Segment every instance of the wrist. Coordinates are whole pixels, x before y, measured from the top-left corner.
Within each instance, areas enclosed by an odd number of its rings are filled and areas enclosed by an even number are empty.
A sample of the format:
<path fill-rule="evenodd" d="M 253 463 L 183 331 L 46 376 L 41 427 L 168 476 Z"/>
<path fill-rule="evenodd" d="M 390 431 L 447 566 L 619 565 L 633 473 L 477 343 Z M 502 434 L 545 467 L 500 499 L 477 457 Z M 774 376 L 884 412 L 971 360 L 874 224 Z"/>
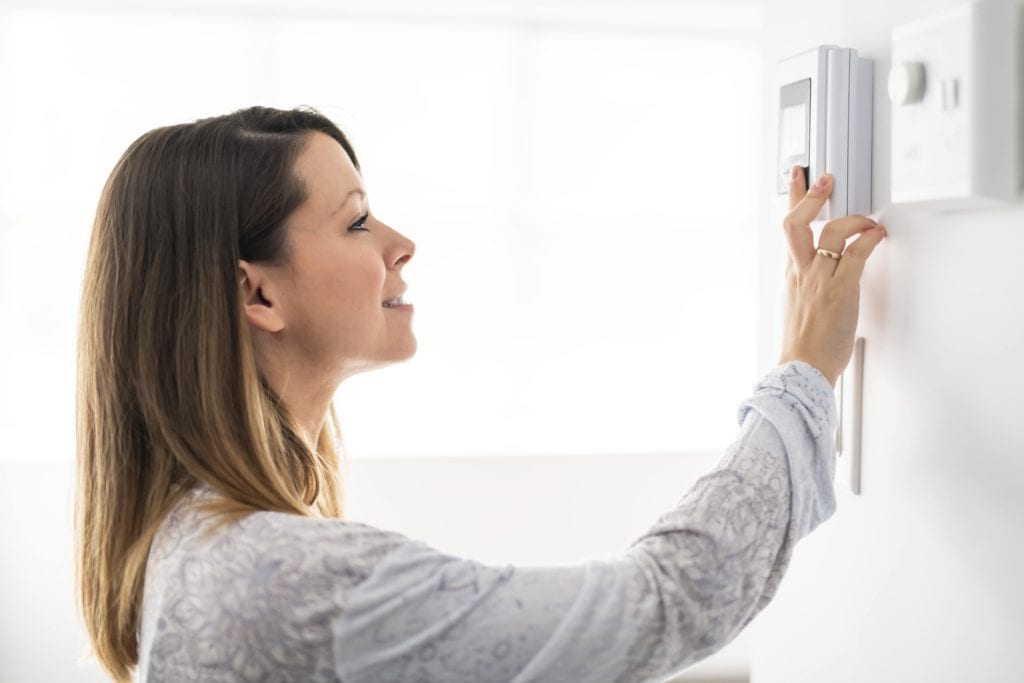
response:
<path fill-rule="evenodd" d="M 804 355 L 798 354 L 784 354 L 780 357 L 779 364 L 781 365 L 790 362 L 799 361 L 809 365 L 822 374 L 834 390 L 836 388 L 838 380 L 838 373 L 834 373 L 828 370 L 825 365 L 815 361 Z"/>

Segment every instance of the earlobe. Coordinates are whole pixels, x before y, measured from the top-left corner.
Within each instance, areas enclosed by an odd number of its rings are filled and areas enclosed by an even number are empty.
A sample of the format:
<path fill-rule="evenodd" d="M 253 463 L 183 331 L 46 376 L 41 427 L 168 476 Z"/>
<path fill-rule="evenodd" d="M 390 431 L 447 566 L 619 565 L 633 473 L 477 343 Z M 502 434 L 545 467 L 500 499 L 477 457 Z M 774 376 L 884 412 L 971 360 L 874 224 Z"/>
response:
<path fill-rule="evenodd" d="M 279 308 L 264 295 L 262 283 L 256 279 L 257 275 L 254 268 L 250 265 L 240 260 L 241 275 L 239 289 L 241 303 L 246 320 L 255 328 L 271 333 L 280 331 L 285 326 L 279 314 Z"/>

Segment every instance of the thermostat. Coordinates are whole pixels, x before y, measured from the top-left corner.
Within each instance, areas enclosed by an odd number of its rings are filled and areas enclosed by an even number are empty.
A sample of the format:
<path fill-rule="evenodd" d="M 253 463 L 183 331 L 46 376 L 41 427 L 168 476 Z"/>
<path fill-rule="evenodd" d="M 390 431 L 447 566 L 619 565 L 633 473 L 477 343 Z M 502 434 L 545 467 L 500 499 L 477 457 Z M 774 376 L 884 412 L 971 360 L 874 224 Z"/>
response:
<path fill-rule="evenodd" d="M 959 210 L 1017 202 L 1024 178 L 1024 6 L 1016 0 L 980 0 L 955 7 L 892 29 L 892 67 L 888 80 L 888 93 L 892 103 L 892 202 L 925 204 L 940 210 Z"/>
<path fill-rule="evenodd" d="M 830 220 L 850 214 L 869 214 L 871 210 L 871 184 L 873 61 L 859 56 L 856 50 L 832 45 L 823 45 L 783 60 L 777 64 L 777 81 L 779 93 L 778 119 L 777 194 L 788 194 L 792 165 L 802 165 L 807 182 L 812 182 L 824 172 L 834 176 L 833 191 L 816 220 Z"/>

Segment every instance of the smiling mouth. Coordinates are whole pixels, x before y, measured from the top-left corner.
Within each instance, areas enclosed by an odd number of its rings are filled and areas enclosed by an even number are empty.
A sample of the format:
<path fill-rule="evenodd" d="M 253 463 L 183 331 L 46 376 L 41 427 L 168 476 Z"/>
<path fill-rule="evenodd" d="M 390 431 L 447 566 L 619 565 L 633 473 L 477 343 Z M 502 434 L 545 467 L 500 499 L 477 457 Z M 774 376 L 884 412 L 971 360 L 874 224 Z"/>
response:
<path fill-rule="evenodd" d="M 381 303 L 385 307 L 390 307 L 406 305 L 408 302 L 404 301 L 403 297 L 405 292 L 405 288 L 403 288 L 399 294 L 395 297 L 386 300 Z"/>

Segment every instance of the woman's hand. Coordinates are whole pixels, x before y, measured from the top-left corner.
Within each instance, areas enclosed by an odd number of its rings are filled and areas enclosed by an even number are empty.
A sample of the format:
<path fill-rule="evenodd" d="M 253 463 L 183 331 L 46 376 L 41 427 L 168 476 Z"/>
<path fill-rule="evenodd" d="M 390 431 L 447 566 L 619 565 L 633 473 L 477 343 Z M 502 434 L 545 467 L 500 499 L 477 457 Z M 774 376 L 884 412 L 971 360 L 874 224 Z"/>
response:
<path fill-rule="evenodd" d="M 852 355 L 859 310 L 860 281 L 867 258 L 886 234 L 885 227 L 864 216 L 851 215 L 826 223 L 820 235 L 819 247 L 842 255 L 840 261 L 816 252 L 810 222 L 816 217 L 832 191 L 832 177 L 825 173 L 805 195 L 801 189 L 806 187 L 802 166 L 793 168 L 789 194 L 790 210 L 783 223 L 788 243 L 787 299 L 781 363 L 797 360 L 805 361 L 818 369 L 834 387 Z M 846 240 L 859 233 L 864 233 L 844 250 Z"/>

